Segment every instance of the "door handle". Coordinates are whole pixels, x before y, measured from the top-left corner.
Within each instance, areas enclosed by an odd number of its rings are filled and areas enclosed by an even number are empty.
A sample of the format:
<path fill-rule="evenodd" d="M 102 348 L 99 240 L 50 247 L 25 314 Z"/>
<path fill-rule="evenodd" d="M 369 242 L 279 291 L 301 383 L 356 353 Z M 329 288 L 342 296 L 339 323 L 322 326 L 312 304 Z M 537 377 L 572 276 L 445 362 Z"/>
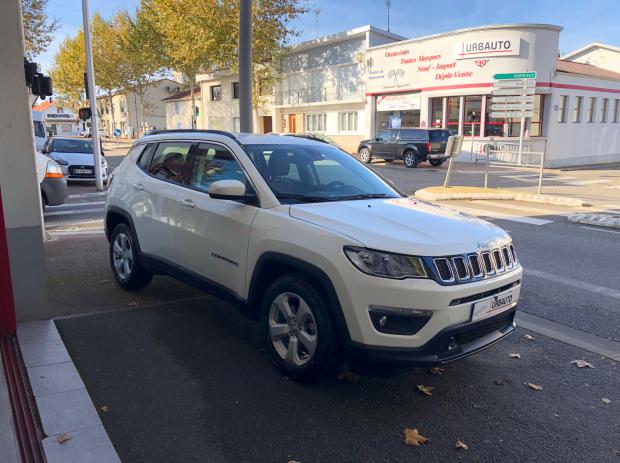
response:
<path fill-rule="evenodd" d="M 137 190 L 138 191 L 142 191 L 144 190 L 144 186 L 142 184 L 138 183 L 133 183 L 135 184 L 132 184 L 133 189 Z"/>
<path fill-rule="evenodd" d="M 182 199 L 184 200 L 179 200 L 178 202 L 181 206 L 189 208 L 195 208 L 196 206 L 196 205 L 192 200 L 186 199 Z"/>

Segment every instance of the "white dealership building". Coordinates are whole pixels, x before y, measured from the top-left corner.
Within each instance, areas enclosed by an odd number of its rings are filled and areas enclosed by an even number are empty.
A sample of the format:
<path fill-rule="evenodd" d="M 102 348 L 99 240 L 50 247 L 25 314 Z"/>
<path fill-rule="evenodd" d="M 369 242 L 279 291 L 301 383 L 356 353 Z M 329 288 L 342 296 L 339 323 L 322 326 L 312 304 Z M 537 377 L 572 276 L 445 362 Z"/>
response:
<path fill-rule="evenodd" d="M 464 161 L 474 160 L 486 144 L 492 141 L 515 142 L 519 139 L 520 119 L 492 118 L 490 108 L 494 74 L 536 72 L 533 116 L 525 121 L 525 145 L 535 151 L 546 150 L 545 166 L 555 167 L 620 161 L 620 70 L 605 69 L 591 64 L 558 58 L 559 36 L 562 28 L 558 26 L 534 24 L 486 26 L 459 30 L 372 47 L 367 50 L 365 58 L 366 87 L 365 124 L 367 138 L 373 137 L 383 128 L 406 127 L 442 127 L 466 136 Z"/>

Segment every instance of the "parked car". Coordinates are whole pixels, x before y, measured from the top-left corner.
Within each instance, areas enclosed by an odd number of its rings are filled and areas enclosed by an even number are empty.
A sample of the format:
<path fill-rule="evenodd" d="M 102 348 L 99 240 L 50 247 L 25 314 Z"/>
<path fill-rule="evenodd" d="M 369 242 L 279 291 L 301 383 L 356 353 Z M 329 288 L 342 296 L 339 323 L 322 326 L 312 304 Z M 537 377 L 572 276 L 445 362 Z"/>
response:
<path fill-rule="evenodd" d="M 67 182 L 60 166 L 53 160 L 35 149 L 35 157 L 37 177 L 38 183 L 40 184 L 42 205 L 43 210 L 47 206 L 54 206 L 64 204 L 67 193 Z"/>
<path fill-rule="evenodd" d="M 295 379 L 311 379 L 339 365 L 346 354 L 357 365 L 364 362 L 413 366 L 442 364 L 480 351 L 512 333 L 523 271 L 509 235 L 496 225 L 438 206 L 411 199 L 353 157 L 325 143 L 276 135 L 229 134 L 218 131 L 176 131 L 164 131 L 137 140 L 111 178 L 105 208 L 105 226 L 112 274 L 121 288 L 136 289 L 149 283 L 154 274 L 169 274 L 230 301 L 260 323 L 267 349 L 278 368 Z"/>
<path fill-rule="evenodd" d="M 381 130 L 376 138 L 360 142 L 358 153 L 361 160 L 366 163 L 370 163 L 373 158 L 382 159 L 388 161 L 392 161 L 396 159 L 402 159 L 406 167 L 411 168 L 416 167 L 420 162 L 428 161 L 433 167 L 440 167 L 446 159 L 445 152 L 450 132 L 444 129 L 406 128 L 388 129 Z"/>
<path fill-rule="evenodd" d="M 329 144 L 341 149 L 344 151 L 341 145 L 337 143 L 334 139 L 326 135 L 315 133 L 292 133 L 285 135 L 296 137 L 304 138 Z"/>
<path fill-rule="evenodd" d="M 95 179 L 93 146 L 92 139 L 86 139 L 66 137 L 52 137 L 45 143 L 42 153 L 46 154 L 60 165 L 64 174 L 68 181 L 89 181 Z M 102 177 L 104 182 L 107 182 L 108 176 L 108 163 L 102 155 L 101 160 Z"/>
<path fill-rule="evenodd" d="M 33 132 L 36 150 L 41 151 L 46 141 L 46 135 L 45 124 L 42 111 L 38 111 L 32 110 L 31 112 L 33 124 Z"/>
<path fill-rule="evenodd" d="M 92 130 L 89 126 L 87 129 L 80 132 L 80 136 L 87 138 L 92 138 Z M 100 138 L 104 138 L 108 137 L 108 134 L 106 130 L 102 129 L 98 129 L 98 131 Z"/>

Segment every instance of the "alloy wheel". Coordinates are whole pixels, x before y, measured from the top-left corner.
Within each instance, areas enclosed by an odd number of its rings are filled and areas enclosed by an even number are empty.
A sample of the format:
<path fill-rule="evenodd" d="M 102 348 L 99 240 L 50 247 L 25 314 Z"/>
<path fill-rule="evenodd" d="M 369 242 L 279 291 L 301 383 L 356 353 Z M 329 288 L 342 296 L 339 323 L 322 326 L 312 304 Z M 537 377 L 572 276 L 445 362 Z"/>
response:
<path fill-rule="evenodd" d="M 404 159 L 405 164 L 407 167 L 411 167 L 415 165 L 415 158 L 413 153 L 409 152 L 405 154 Z"/>
<path fill-rule="evenodd" d="M 317 330 L 314 316 L 307 302 L 298 295 L 290 292 L 286 292 L 278 295 L 273 301 L 269 310 L 268 327 L 271 341 L 279 357 L 290 365 L 298 367 L 305 365 L 312 359 L 317 347 Z"/>
<path fill-rule="evenodd" d="M 123 232 L 117 234 L 114 240 L 112 251 L 113 253 L 113 262 L 115 270 L 121 279 L 126 280 L 130 278 L 133 267 L 133 252 L 130 238 Z"/>
<path fill-rule="evenodd" d="M 368 163 L 370 160 L 370 153 L 368 149 L 365 148 L 359 151 L 360 158 L 363 162 Z"/>

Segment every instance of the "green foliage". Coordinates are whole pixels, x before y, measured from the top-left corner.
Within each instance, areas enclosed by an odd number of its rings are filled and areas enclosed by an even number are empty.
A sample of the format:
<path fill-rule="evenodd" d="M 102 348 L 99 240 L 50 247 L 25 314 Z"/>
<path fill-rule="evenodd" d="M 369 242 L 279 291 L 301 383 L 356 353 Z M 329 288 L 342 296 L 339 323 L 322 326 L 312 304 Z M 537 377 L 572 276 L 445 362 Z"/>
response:
<path fill-rule="evenodd" d="M 54 34 L 60 25 L 57 19 L 50 20 L 46 11 L 48 0 L 21 0 L 23 22 L 25 49 L 25 55 L 30 60 L 47 50 L 54 37 Z"/>

